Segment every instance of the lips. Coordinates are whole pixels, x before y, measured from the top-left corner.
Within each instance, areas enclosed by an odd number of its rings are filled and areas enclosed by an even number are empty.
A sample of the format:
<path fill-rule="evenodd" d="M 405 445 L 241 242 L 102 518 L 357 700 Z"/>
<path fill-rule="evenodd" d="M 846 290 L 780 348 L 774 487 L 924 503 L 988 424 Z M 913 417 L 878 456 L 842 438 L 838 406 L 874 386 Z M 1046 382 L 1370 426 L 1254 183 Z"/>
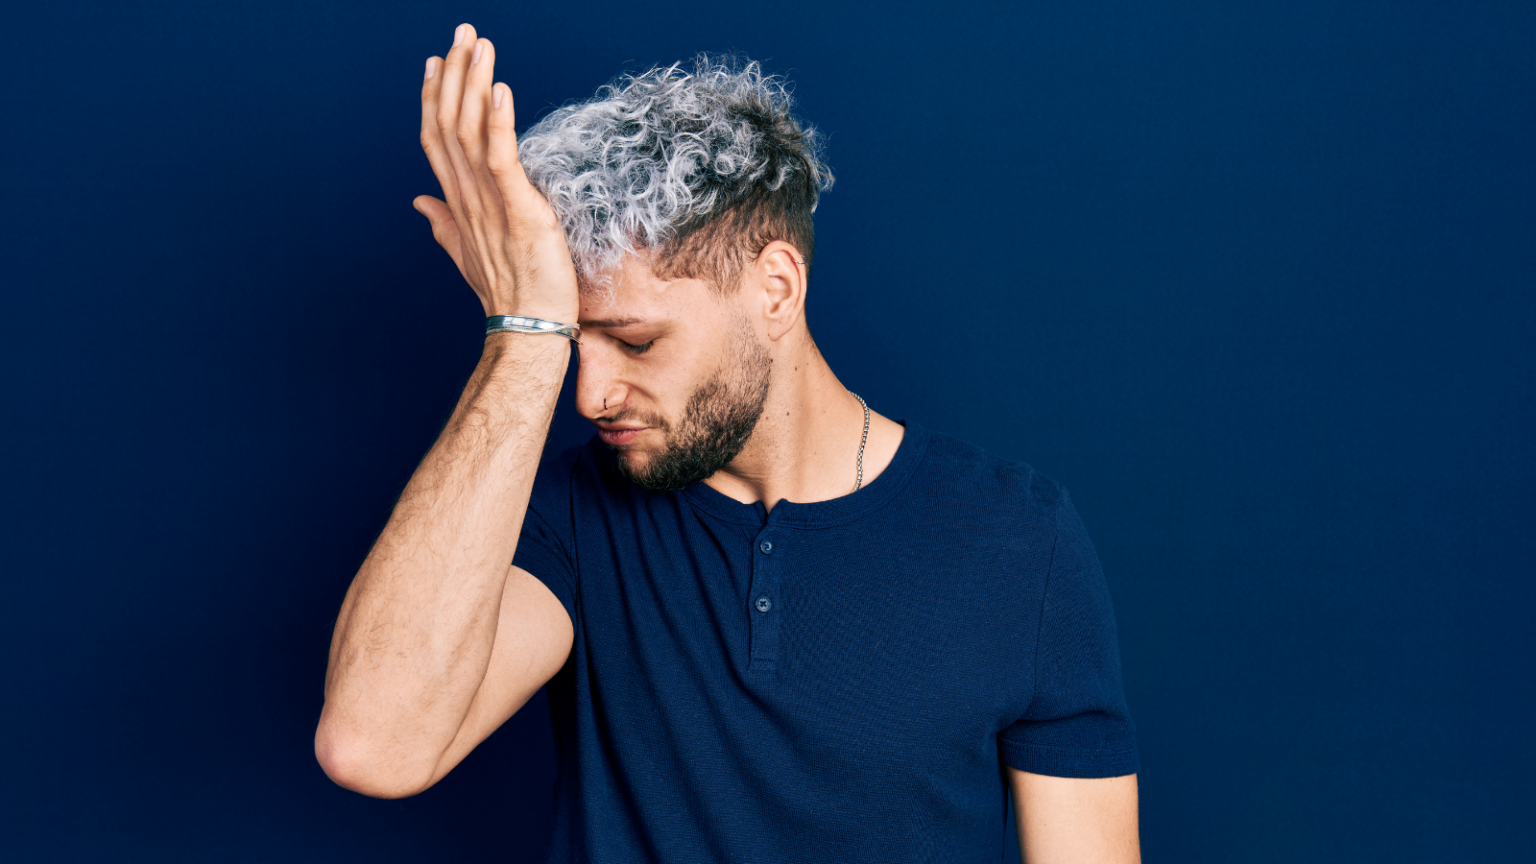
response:
<path fill-rule="evenodd" d="M 622 446 L 633 442 L 641 433 L 645 431 L 646 427 L 638 428 L 622 428 L 600 429 L 598 433 L 600 439 L 606 444 L 613 446 Z"/>

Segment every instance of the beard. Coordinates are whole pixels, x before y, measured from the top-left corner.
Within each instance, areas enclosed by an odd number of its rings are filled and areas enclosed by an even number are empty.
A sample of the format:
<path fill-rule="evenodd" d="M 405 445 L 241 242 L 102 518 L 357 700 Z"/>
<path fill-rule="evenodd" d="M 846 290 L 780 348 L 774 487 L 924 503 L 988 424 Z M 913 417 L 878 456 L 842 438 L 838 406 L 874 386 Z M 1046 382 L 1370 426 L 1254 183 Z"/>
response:
<path fill-rule="evenodd" d="M 645 422 L 658 428 L 665 436 L 665 449 L 638 465 L 622 447 L 618 461 L 619 470 L 632 482 L 655 491 L 675 491 L 707 478 L 734 460 L 750 438 L 761 415 L 769 391 L 771 358 L 757 341 L 748 323 L 743 320 L 727 356 L 733 358 L 691 394 L 680 421 L 674 426 L 660 417 L 647 417 Z"/>

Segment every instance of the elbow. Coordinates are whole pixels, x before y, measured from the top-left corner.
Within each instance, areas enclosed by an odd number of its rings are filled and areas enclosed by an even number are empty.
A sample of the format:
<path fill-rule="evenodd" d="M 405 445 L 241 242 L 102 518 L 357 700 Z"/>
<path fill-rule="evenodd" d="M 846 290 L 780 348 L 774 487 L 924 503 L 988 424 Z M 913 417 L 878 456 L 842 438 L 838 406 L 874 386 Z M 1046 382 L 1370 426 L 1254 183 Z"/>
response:
<path fill-rule="evenodd" d="M 384 799 L 398 799 L 416 795 L 433 785 L 432 767 L 418 768 L 409 760 L 394 758 L 382 754 L 381 749 L 361 735 L 338 728 L 339 724 L 323 714 L 316 731 L 314 745 L 316 759 L 327 777 L 339 786 L 367 796 Z"/>

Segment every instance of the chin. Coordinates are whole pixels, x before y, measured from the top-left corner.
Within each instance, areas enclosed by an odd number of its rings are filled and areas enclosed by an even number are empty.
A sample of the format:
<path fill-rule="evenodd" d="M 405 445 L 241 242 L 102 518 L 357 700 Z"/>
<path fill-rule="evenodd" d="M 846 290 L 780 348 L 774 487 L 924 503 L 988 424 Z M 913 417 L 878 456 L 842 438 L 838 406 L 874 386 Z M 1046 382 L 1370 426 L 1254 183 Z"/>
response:
<path fill-rule="evenodd" d="M 635 444 L 609 445 L 610 449 L 616 451 L 618 461 L 627 471 L 636 472 L 642 472 L 648 467 L 652 460 L 652 454 L 639 450 Z"/>

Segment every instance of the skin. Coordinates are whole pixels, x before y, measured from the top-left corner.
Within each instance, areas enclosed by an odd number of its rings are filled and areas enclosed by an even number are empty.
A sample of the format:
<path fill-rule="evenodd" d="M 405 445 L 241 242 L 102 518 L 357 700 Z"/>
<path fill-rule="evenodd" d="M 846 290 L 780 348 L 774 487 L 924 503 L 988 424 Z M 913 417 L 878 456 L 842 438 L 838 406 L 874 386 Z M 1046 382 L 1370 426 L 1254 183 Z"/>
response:
<path fill-rule="evenodd" d="M 629 257 L 614 274 L 613 291 L 599 300 L 582 296 L 558 220 L 517 163 L 512 91 L 493 79 L 495 48 L 465 23 L 445 59 L 430 58 L 422 92 L 422 144 L 445 195 L 414 202 L 489 314 L 515 314 L 583 324 L 576 405 L 630 466 L 643 468 L 669 445 L 662 424 L 677 428 L 690 394 L 741 358 L 741 338 L 753 339 L 771 362 L 769 393 L 754 433 L 734 460 L 703 482 L 743 503 L 829 500 L 852 492 L 865 413 L 824 362 L 806 327 L 804 257 L 790 243 L 771 242 L 746 266 L 736 289 L 722 295 L 700 279 L 657 279 L 643 254 Z M 573 626 L 562 605 L 537 578 L 505 563 L 511 560 L 571 348 L 563 337 L 496 334 L 487 338 L 484 352 L 448 423 L 408 483 L 390 519 L 351 585 L 336 623 L 315 747 L 321 767 L 340 785 L 374 797 L 405 797 L 431 787 L 519 708 L 564 665 L 572 647 Z M 1072 781 L 1010 770 L 1027 862 L 1137 862 L 1135 777 Z M 863 477 L 869 483 L 889 464 L 901 442 L 904 427 L 872 411 Z"/>

